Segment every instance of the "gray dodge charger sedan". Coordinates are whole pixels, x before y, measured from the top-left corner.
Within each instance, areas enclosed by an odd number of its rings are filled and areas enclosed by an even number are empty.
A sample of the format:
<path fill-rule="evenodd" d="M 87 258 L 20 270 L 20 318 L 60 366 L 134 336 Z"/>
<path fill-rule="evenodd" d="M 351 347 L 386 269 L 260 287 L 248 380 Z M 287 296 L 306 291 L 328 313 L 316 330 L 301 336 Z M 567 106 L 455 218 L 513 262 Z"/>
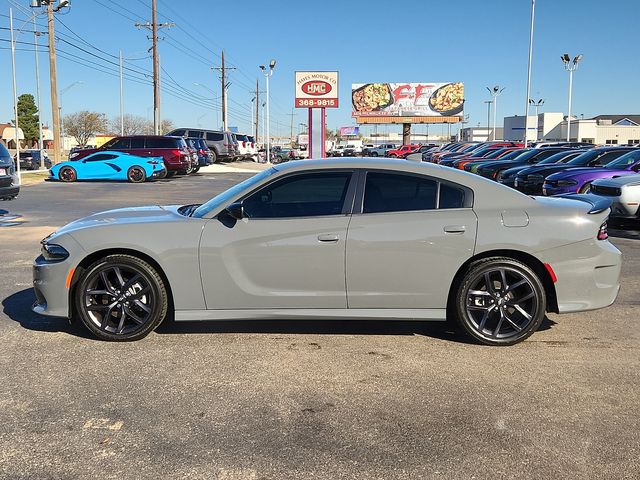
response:
<path fill-rule="evenodd" d="M 108 340 L 134 340 L 146 336 L 171 312 L 177 321 L 244 319 L 315 319 L 456 320 L 477 341 L 492 345 L 511 345 L 528 337 L 538 328 L 547 312 L 575 312 L 606 307 L 614 301 L 619 289 L 621 254 L 607 239 L 606 225 L 610 201 L 577 194 L 572 199 L 530 197 L 479 176 L 437 165 L 398 160 L 346 158 L 291 162 L 265 170 L 200 205 L 142 207 L 105 211 L 70 223 L 44 239 L 33 269 L 37 314 L 78 318 L 95 336 Z"/>

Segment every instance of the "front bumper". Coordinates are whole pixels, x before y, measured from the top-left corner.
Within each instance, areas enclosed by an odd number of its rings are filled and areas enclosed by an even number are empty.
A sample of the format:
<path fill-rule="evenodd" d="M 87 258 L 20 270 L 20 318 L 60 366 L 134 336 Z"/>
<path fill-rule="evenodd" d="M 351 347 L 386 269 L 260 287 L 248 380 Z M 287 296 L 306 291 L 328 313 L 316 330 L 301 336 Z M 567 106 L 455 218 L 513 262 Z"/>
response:
<path fill-rule="evenodd" d="M 20 190 L 20 186 L 19 185 L 15 185 L 9 184 L 11 185 L 0 187 L 0 199 L 5 198 L 13 197 L 18 195 Z"/>
<path fill-rule="evenodd" d="M 39 256 L 34 262 L 32 267 L 34 292 L 36 297 L 36 301 L 32 307 L 33 312 L 41 315 L 63 317 L 70 318 L 69 297 L 69 290 L 67 289 L 65 280 L 69 274 L 70 268 L 69 263 L 66 261 L 55 263 L 45 261 L 43 257 Z"/>
<path fill-rule="evenodd" d="M 548 183 L 544 183 L 542 189 L 543 195 L 548 196 L 571 193 L 576 193 L 578 187 L 577 185 L 565 186 L 558 186 L 552 185 Z"/>
<path fill-rule="evenodd" d="M 154 170 L 154 171 L 152 175 L 152 178 L 164 177 L 166 175 L 167 171 L 167 169 L 165 168 L 160 168 L 162 169 Z"/>
<path fill-rule="evenodd" d="M 514 184 L 514 188 L 523 193 L 530 195 L 542 195 L 543 191 L 542 190 L 543 186 L 543 182 L 535 182 L 519 179 L 521 178 L 516 177 Z"/>
<path fill-rule="evenodd" d="M 551 266 L 557 277 L 555 286 L 559 312 L 566 313 L 593 310 L 606 307 L 612 304 L 617 297 L 620 286 L 619 280 L 621 268 L 621 252 L 607 240 L 601 241 L 595 238 L 540 252 L 539 257 L 544 262 Z"/>

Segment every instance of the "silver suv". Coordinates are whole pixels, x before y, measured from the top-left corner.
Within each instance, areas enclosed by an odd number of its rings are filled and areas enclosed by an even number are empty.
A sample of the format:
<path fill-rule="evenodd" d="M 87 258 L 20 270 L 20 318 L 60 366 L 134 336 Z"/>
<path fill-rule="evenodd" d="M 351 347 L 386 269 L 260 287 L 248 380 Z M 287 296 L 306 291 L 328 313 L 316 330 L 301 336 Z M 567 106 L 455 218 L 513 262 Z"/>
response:
<path fill-rule="evenodd" d="M 195 128 L 178 128 L 166 134 L 172 136 L 192 137 L 197 138 L 203 138 L 206 142 L 213 155 L 213 163 L 221 160 L 234 161 L 240 154 L 238 148 L 238 144 L 234 133 L 220 131 Z"/>

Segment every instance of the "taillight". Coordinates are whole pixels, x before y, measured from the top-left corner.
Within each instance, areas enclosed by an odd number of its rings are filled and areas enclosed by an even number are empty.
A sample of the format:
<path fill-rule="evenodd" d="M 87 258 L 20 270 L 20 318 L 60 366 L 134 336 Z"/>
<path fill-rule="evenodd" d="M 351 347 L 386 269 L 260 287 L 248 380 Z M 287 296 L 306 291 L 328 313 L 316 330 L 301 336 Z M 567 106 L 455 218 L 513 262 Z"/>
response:
<path fill-rule="evenodd" d="M 204 155 L 204 150 L 202 149 L 200 149 L 199 152 L 200 155 Z"/>
<path fill-rule="evenodd" d="M 600 227 L 598 231 L 597 238 L 599 240 L 604 240 L 608 239 L 608 237 L 607 222 L 605 221 Z"/>
<path fill-rule="evenodd" d="M 242 141 L 242 145 L 244 149 L 246 146 L 246 142 L 244 141 Z"/>
<path fill-rule="evenodd" d="M 156 165 L 160 162 L 154 161 L 149 161 L 147 163 L 152 165 Z"/>

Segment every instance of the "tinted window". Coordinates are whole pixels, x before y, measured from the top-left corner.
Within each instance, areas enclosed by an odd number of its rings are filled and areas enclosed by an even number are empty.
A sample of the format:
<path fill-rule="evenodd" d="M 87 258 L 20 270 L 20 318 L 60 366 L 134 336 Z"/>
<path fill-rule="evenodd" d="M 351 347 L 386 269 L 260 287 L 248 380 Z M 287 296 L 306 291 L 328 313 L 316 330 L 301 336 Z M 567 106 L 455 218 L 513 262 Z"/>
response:
<path fill-rule="evenodd" d="M 594 165 L 598 166 L 602 166 L 605 165 L 610 162 L 627 153 L 627 151 L 610 151 L 598 158 Z"/>
<path fill-rule="evenodd" d="M 104 161 L 113 159 L 117 158 L 117 155 L 107 154 L 95 154 L 95 155 L 87 157 L 84 162 Z"/>
<path fill-rule="evenodd" d="M 276 218 L 339 215 L 342 211 L 351 173 L 347 172 L 320 172 L 314 173 L 297 175 L 280 180 L 260 190 L 244 200 L 243 204 L 245 212 L 249 218 Z"/>
<path fill-rule="evenodd" d="M 126 137 L 122 138 L 116 138 L 106 144 L 110 150 L 125 150 L 130 148 L 131 142 L 130 138 Z"/>
<path fill-rule="evenodd" d="M 369 213 L 403 211 L 428 210 L 436 208 L 437 181 L 417 176 L 369 172 L 366 179 L 363 207 L 363 213 Z"/>
<path fill-rule="evenodd" d="M 253 136 L 247 136 L 248 141 L 253 142 L 251 143 L 255 142 L 255 140 Z"/>
<path fill-rule="evenodd" d="M 10 157 L 10 155 L 8 151 L 5 146 L 1 143 L 0 144 L 0 157 Z"/>
<path fill-rule="evenodd" d="M 166 137 L 147 137 L 146 144 L 147 148 L 159 149 L 166 148 L 178 148 L 179 140 L 177 139 Z"/>
<path fill-rule="evenodd" d="M 203 131 L 195 130 L 189 130 L 188 135 L 190 137 L 198 138 L 202 138 L 204 136 L 204 132 Z M 182 135 L 175 135 L 178 136 L 184 136 Z"/>
<path fill-rule="evenodd" d="M 182 129 L 178 130 L 173 130 L 175 131 L 171 132 L 171 135 L 178 136 L 184 136 L 186 132 L 186 130 Z"/>
<path fill-rule="evenodd" d="M 145 141 L 144 137 L 135 137 L 131 138 L 131 148 L 134 149 L 141 149 L 145 148 Z"/>
<path fill-rule="evenodd" d="M 206 139 L 210 141 L 222 141 L 223 139 L 224 138 L 222 133 L 218 133 L 208 132 L 206 134 Z"/>
<path fill-rule="evenodd" d="M 247 137 L 244 135 L 240 135 L 236 134 L 236 139 L 239 141 L 247 141 Z"/>
<path fill-rule="evenodd" d="M 629 152 L 621 156 L 616 160 L 611 162 L 606 165 L 607 168 L 622 169 L 626 167 L 635 163 L 640 160 L 640 150 Z"/>
<path fill-rule="evenodd" d="M 445 183 L 440 183 L 440 188 L 439 209 L 461 208 L 465 207 L 465 193 L 464 189 Z"/>
<path fill-rule="evenodd" d="M 561 152 L 562 151 L 554 150 L 550 150 L 544 149 L 544 150 L 539 153 L 539 154 L 535 156 L 535 161 L 538 162 L 554 155 Z"/>

